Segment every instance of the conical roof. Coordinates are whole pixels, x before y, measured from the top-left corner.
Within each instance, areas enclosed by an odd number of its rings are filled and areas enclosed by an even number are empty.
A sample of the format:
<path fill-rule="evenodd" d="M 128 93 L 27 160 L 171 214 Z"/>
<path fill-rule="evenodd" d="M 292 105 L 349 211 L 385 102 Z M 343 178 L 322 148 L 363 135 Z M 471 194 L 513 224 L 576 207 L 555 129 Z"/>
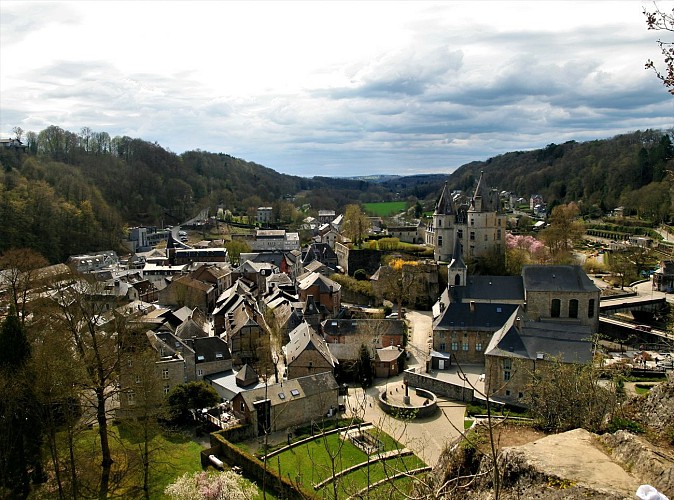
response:
<path fill-rule="evenodd" d="M 450 192 L 448 188 L 447 181 L 444 185 L 439 199 L 437 203 L 435 211 L 435 215 L 451 215 L 455 213 L 455 209 L 452 197 Z"/>

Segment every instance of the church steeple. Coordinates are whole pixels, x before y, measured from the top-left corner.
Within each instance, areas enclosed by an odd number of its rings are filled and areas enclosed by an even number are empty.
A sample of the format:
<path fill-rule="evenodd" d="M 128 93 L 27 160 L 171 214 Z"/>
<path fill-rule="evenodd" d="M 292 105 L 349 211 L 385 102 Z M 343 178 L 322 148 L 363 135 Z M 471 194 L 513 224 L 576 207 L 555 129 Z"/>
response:
<path fill-rule="evenodd" d="M 448 282 L 449 286 L 466 286 L 467 267 L 462 257 L 463 252 L 462 245 L 458 237 L 455 237 L 455 241 L 452 259 L 448 267 Z"/>

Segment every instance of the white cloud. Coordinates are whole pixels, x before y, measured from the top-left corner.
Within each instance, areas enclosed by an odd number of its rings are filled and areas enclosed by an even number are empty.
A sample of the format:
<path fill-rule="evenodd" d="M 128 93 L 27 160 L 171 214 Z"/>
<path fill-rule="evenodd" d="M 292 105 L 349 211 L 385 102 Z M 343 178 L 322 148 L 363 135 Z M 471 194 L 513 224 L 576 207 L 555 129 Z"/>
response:
<path fill-rule="evenodd" d="M 6 136 L 14 125 L 38 131 L 52 123 L 77 132 L 83 126 L 158 142 L 176 152 L 196 148 L 235 155 L 286 172 L 303 175 L 346 175 L 367 172 L 405 173 L 452 170 L 463 163 L 515 149 L 528 149 L 554 142 L 600 138 L 636 129 L 672 127 L 674 101 L 643 66 L 646 59 L 657 57 L 656 34 L 647 31 L 639 2 L 88 2 L 57 3 L 3 1 L 0 5 L 0 131 Z"/>

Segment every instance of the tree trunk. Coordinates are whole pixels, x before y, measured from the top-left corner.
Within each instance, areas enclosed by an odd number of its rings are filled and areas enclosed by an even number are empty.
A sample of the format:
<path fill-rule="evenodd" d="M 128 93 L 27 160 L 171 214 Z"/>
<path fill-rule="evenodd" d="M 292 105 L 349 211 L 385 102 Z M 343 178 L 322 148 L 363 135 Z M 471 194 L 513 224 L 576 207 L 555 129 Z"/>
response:
<path fill-rule="evenodd" d="M 113 461 L 109 443 L 106 412 L 105 407 L 105 388 L 97 387 L 95 391 L 97 402 L 96 412 L 99 429 L 99 434 L 101 445 L 101 452 L 102 456 L 101 467 L 101 478 L 99 490 L 99 499 L 106 499 L 108 494 L 111 469 Z"/>

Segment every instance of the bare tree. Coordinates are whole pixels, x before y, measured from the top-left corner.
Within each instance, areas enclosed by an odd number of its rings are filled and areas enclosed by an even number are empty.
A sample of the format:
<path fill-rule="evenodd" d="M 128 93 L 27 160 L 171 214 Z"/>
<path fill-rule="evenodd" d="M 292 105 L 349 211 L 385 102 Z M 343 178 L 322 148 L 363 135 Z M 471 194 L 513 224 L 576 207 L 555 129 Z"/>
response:
<path fill-rule="evenodd" d="M 664 60 L 665 68 L 662 72 L 658 70 L 654 62 L 649 59 L 646 63 L 645 67 L 654 71 L 658 79 L 660 79 L 669 93 L 674 95 L 674 42 L 666 42 L 660 39 L 657 42 L 662 54 Z M 645 8 L 643 12 L 646 17 L 646 21 L 648 30 L 674 32 L 674 7 L 671 14 L 661 11 L 654 3 L 654 10 L 650 11 Z"/>
<path fill-rule="evenodd" d="M 60 284 L 56 289 L 54 296 L 54 309 L 50 318 L 55 326 L 68 334 L 76 361 L 80 364 L 86 376 L 81 382 L 84 397 L 89 399 L 98 427 L 98 433 L 101 449 L 101 464 L 98 497 L 103 500 L 108 497 L 113 461 L 109 438 L 108 421 L 108 403 L 116 393 L 117 378 L 119 362 L 119 331 L 124 327 L 125 319 L 110 312 L 110 304 L 102 292 L 100 284 L 77 277 L 71 285 Z"/>

